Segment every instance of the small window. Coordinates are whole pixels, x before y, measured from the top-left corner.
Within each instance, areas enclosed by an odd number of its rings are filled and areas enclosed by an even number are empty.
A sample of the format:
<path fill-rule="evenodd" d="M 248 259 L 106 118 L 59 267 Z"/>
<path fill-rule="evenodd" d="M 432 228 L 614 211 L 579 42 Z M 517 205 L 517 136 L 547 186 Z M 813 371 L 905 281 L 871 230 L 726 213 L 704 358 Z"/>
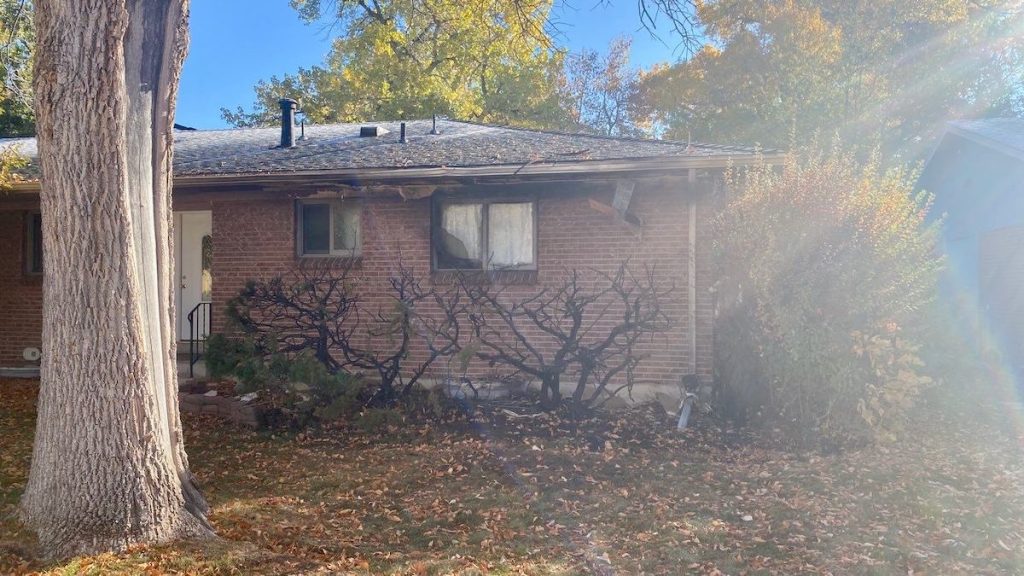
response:
<path fill-rule="evenodd" d="M 361 252 L 361 204 L 353 202 L 327 201 L 329 202 L 301 202 L 298 206 L 298 253 L 303 256 L 355 256 Z"/>
<path fill-rule="evenodd" d="M 25 272 L 29 274 L 43 274 L 43 251 L 42 222 L 40 213 L 31 213 L 26 215 L 25 224 L 25 241 L 24 260 Z"/>
<path fill-rule="evenodd" d="M 435 269 L 441 270 L 534 269 L 536 249 L 535 226 L 535 202 L 502 201 L 440 201 L 435 206 L 434 229 L 433 236 Z"/>

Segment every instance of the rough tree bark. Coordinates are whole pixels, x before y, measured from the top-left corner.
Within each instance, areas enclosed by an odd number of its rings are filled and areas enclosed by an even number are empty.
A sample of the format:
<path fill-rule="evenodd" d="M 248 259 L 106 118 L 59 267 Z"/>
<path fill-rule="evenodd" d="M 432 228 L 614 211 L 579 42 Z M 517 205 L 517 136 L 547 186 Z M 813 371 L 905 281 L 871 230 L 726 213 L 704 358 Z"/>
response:
<path fill-rule="evenodd" d="M 178 80 L 187 45 L 187 0 L 39 0 L 36 4 L 37 41 L 35 91 L 42 183 L 41 206 L 44 225 L 43 354 L 37 428 L 29 480 L 21 502 L 21 519 L 38 534 L 43 551 L 52 559 L 124 548 L 131 544 L 213 534 L 205 516 L 207 507 L 190 474 L 183 446 L 177 399 L 170 234 L 172 122 Z"/>

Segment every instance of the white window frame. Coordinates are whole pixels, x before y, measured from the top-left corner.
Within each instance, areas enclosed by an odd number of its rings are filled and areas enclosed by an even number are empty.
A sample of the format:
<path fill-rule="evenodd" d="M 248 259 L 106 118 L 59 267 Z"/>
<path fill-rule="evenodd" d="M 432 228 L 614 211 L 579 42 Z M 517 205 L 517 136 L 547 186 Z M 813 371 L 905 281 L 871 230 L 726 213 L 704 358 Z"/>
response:
<path fill-rule="evenodd" d="M 363 241 L 363 227 L 362 223 L 363 209 L 363 202 L 354 200 L 318 199 L 298 200 L 295 205 L 296 219 L 296 251 L 298 256 L 302 258 L 323 258 L 358 257 L 362 255 Z M 331 214 L 329 221 L 328 237 L 332 247 L 325 253 L 306 253 L 303 243 L 304 232 L 303 207 L 310 205 L 324 205 L 329 207 Z M 334 225 L 333 210 L 335 206 L 352 207 L 358 211 L 360 224 L 356 239 L 356 245 L 354 249 L 335 250 L 333 246 L 334 234 Z"/>

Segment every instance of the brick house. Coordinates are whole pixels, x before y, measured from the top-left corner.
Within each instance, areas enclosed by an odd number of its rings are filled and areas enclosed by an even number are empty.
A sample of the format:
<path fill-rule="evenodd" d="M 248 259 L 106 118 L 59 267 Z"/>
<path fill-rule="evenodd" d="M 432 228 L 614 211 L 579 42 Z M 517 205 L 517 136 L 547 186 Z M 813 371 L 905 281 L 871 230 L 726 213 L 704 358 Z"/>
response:
<path fill-rule="evenodd" d="M 624 258 L 637 265 L 651 264 L 679 288 L 666 310 L 676 322 L 671 333 L 650 343 L 641 378 L 648 383 L 674 385 L 691 372 L 710 384 L 712 372 L 712 293 L 709 195 L 725 167 L 754 160 L 756 151 L 747 148 L 579 135 L 517 129 L 443 120 L 404 123 L 344 124 L 305 127 L 303 136 L 294 139 L 287 120 L 281 129 L 176 130 L 174 168 L 175 247 L 180 279 L 177 299 L 179 340 L 224 330 L 224 305 L 250 279 L 282 274 L 303 260 L 328 257 L 354 259 L 370 298 L 378 297 L 398 258 L 419 277 L 442 283 L 451 269 L 489 269 L 491 280 L 524 294 L 561 279 L 567 268 L 613 271 Z M 53 225 L 39 220 L 38 183 L 29 181 L 0 198 L 0 367 L 22 367 L 25 348 L 40 348 L 41 282 L 40 226 Z M 31 157 L 36 152 L 33 139 L 7 140 Z M 212 311 L 212 323 L 195 314 L 191 326 L 187 315 L 206 306 Z"/>

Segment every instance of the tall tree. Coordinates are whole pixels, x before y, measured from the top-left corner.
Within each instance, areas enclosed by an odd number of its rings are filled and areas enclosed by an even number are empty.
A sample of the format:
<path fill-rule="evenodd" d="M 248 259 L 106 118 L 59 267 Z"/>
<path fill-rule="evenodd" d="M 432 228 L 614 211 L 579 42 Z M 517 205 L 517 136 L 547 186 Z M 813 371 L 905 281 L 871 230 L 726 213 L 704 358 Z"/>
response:
<path fill-rule="evenodd" d="M 178 412 L 171 281 L 173 264 L 170 248 L 172 120 L 181 65 L 187 49 L 187 2 L 183 0 L 40 0 L 36 7 L 37 48 L 34 86 L 42 180 L 41 208 L 44 223 L 43 354 L 36 435 L 28 483 L 21 502 L 21 518 L 38 534 L 44 553 L 56 558 L 210 533 L 205 503 L 189 472 Z"/>
<path fill-rule="evenodd" d="M 325 64 L 257 84 L 257 102 L 253 110 L 221 110 L 225 119 L 238 126 L 268 124 L 276 121 L 276 102 L 281 96 L 299 99 L 307 116 L 314 122 L 353 121 L 375 118 L 404 118 L 427 117 L 434 113 L 484 121 L 511 122 L 527 125 L 549 125 L 559 120 L 557 85 L 563 54 L 553 49 L 544 27 L 551 8 L 551 0 L 372 0 L 346 1 L 292 0 L 303 19 L 313 22 L 333 14 L 342 30 Z"/>
<path fill-rule="evenodd" d="M 1024 56 L 1019 28 L 1022 17 L 1020 0 L 709 0 L 699 5 L 697 16 L 710 42 L 693 57 L 649 76 L 643 85 L 643 99 L 670 137 L 687 137 L 788 146 L 792 139 L 839 133 L 848 142 L 868 141 L 882 144 L 888 152 L 914 157 L 930 147 L 928 136 L 941 130 L 944 119 L 990 114 L 1024 114 L 1022 99 Z"/>
<path fill-rule="evenodd" d="M 628 38 L 617 38 L 610 43 L 606 54 L 602 56 L 595 51 L 587 49 L 567 55 L 565 66 L 565 79 L 562 85 L 562 104 L 572 124 L 576 127 L 610 136 L 637 136 L 643 133 L 643 118 L 637 107 L 641 75 L 639 69 L 629 66 L 631 42 Z"/>
<path fill-rule="evenodd" d="M 0 0 L 0 137 L 15 137 L 33 135 L 35 128 L 31 104 L 32 100 L 32 51 L 34 43 L 34 30 L 32 17 L 33 3 L 29 0 Z"/>

